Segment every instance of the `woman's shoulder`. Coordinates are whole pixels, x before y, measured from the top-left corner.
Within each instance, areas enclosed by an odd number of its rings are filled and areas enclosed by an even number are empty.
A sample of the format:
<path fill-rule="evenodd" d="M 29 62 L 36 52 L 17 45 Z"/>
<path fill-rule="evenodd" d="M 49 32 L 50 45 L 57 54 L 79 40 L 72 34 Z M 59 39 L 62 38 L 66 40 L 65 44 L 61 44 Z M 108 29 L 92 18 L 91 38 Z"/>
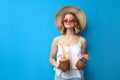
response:
<path fill-rule="evenodd" d="M 58 43 L 59 39 L 60 41 L 61 36 L 57 36 L 53 38 L 53 42 Z"/>
<path fill-rule="evenodd" d="M 86 39 L 82 36 L 80 36 L 80 39 L 83 41 L 81 42 L 86 42 Z"/>

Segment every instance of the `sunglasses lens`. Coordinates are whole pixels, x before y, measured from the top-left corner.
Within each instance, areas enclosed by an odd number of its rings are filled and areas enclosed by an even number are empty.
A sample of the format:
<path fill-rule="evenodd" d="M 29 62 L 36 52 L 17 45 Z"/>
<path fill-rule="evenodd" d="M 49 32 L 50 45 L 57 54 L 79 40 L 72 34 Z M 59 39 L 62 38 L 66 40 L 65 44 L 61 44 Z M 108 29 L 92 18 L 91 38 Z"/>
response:
<path fill-rule="evenodd" d="M 73 23 L 74 21 L 74 19 L 69 20 L 70 23 Z"/>
<path fill-rule="evenodd" d="M 69 23 L 67 22 L 72 23 L 76 20 L 72 19 L 68 20 L 69 19 L 64 19 L 63 22 L 65 23 Z"/>
<path fill-rule="evenodd" d="M 69 21 L 66 19 L 64 19 L 63 22 L 66 23 Z"/>

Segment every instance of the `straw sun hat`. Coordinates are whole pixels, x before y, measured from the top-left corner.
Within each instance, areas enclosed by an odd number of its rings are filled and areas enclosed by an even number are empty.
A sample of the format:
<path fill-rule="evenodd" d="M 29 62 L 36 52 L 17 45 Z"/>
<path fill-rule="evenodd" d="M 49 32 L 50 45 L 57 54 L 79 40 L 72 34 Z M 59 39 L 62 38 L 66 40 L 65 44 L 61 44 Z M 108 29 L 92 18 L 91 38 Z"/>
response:
<path fill-rule="evenodd" d="M 62 24 L 63 15 L 66 13 L 71 12 L 74 14 L 75 14 L 75 15 L 78 19 L 79 22 L 82 29 L 82 32 L 85 27 L 86 23 L 86 17 L 84 13 L 81 9 L 74 6 L 66 6 L 62 8 L 57 12 L 55 19 L 55 22 L 58 29 Z"/>

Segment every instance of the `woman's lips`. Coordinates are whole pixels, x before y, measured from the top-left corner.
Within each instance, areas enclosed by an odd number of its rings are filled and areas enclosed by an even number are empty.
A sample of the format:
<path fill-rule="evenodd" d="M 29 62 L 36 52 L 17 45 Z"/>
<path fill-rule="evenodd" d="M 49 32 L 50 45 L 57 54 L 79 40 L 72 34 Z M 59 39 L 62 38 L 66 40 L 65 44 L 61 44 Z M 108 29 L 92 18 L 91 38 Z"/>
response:
<path fill-rule="evenodd" d="M 70 25 L 72 24 L 68 24 L 66 25 Z"/>

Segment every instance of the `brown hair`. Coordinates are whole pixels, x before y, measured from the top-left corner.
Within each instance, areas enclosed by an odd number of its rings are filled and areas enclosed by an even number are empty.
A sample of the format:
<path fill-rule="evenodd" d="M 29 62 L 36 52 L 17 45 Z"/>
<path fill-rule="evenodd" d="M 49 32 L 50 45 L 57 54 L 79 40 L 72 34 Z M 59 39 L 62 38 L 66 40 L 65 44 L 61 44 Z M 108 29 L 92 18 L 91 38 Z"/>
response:
<path fill-rule="evenodd" d="M 68 12 L 64 14 L 62 18 L 61 23 L 62 24 L 59 28 L 59 29 L 63 35 L 64 34 L 66 33 L 66 28 L 64 26 L 63 22 L 63 18 L 64 18 L 66 14 L 72 14 L 74 16 L 75 20 L 74 32 L 75 34 L 79 34 L 82 30 L 81 26 L 78 19 L 75 14 L 71 12 Z"/>

